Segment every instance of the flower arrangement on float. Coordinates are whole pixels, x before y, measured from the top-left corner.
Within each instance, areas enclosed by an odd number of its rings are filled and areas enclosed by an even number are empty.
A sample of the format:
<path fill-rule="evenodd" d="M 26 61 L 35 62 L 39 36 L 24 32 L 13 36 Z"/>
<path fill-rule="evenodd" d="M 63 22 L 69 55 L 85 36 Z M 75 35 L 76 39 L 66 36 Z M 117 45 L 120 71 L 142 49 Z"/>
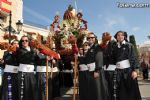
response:
<path fill-rule="evenodd" d="M 76 12 L 76 11 L 70 4 L 68 8 L 64 13 L 63 18 L 63 19 L 60 24 L 60 16 L 58 15 L 55 16 L 54 19 L 53 23 L 50 26 L 50 31 L 53 35 L 53 39 L 55 44 L 55 47 L 60 54 L 60 55 L 64 55 L 68 54 L 69 55 L 73 53 L 77 53 L 77 47 L 81 47 L 82 44 L 85 39 L 86 34 L 88 33 L 87 22 L 87 21 L 82 18 L 83 16 L 84 15 L 80 12 Z"/>
<path fill-rule="evenodd" d="M 75 100 L 77 92 L 76 93 L 77 81 L 77 60 L 78 48 L 82 46 L 83 43 L 86 38 L 85 38 L 88 33 L 87 22 L 87 21 L 83 19 L 83 14 L 80 12 L 76 12 L 76 10 L 70 5 L 69 5 L 67 10 L 64 13 L 63 18 L 60 24 L 60 16 L 58 15 L 55 16 L 54 19 L 53 23 L 50 26 L 50 31 L 52 35 L 55 45 L 55 47 L 57 51 L 60 55 L 61 56 L 66 57 L 65 60 L 71 61 L 73 71 L 74 75 L 73 74 L 74 79 L 73 84 L 74 82 L 73 96 L 73 100 Z"/>

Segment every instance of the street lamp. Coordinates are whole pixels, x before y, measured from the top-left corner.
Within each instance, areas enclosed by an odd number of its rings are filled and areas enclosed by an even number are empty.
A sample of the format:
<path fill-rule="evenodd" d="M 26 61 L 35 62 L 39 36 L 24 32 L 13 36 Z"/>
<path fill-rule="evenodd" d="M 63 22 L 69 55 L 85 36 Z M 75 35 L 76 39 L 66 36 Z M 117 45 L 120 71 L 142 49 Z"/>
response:
<path fill-rule="evenodd" d="M 17 23 L 16 23 L 18 34 L 19 34 L 22 29 L 23 24 L 19 19 Z"/>

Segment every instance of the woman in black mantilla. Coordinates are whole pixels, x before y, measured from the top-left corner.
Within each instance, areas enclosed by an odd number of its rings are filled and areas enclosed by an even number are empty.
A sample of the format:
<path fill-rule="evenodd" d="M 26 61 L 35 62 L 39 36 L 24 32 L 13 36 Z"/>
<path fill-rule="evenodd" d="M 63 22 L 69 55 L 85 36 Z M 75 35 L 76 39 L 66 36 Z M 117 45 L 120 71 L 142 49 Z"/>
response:
<path fill-rule="evenodd" d="M 35 68 L 34 63 L 35 65 L 35 60 L 36 54 L 34 50 L 30 46 L 29 38 L 26 36 L 22 36 L 21 41 L 20 39 L 19 46 L 20 46 L 18 50 L 17 51 L 17 60 L 19 64 L 19 71 L 18 76 L 19 80 L 18 85 L 19 85 L 18 89 L 19 87 L 19 100 L 36 100 L 36 95 L 37 91 L 36 84 L 36 80 L 34 70 Z"/>
<path fill-rule="evenodd" d="M 134 70 L 137 69 L 139 67 L 138 62 L 134 49 L 133 45 L 128 42 L 127 39 L 127 33 L 122 31 L 118 31 L 114 37 L 115 37 L 117 41 L 117 45 L 115 47 L 114 55 L 116 59 L 116 70 L 117 74 L 116 77 L 116 81 L 117 81 L 115 85 L 117 86 L 117 100 L 141 100 L 141 95 L 139 89 L 137 78 L 137 72 Z"/>
<path fill-rule="evenodd" d="M 108 100 L 108 95 L 107 84 L 105 78 L 104 72 L 102 67 L 103 65 L 103 54 L 101 49 L 99 45 L 96 44 L 96 35 L 95 37 L 94 33 L 90 32 L 87 36 L 87 39 L 90 47 L 87 52 L 85 56 L 85 60 L 88 68 L 89 74 L 87 78 L 88 82 L 87 81 L 88 89 L 87 91 L 88 95 L 87 93 L 88 99 L 86 100 Z"/>
<path fill-rule="evenodd" d="M 18 87 L 18 81 L 17 77 L 18 73 L 18 64 L 16 60 L 16 52 L 9 51 L 5 51 L 4 54 L 3 58 L 4 62 L 4 72 L 2 84 L 2 90 L 0 100 L 18 100 L 18 89 L 17 91 Z M 14 46 L 18 47 L 19 45 L 18 46 L 18 42 L 19 41 L 15 40 L 10 44 L 13 46 Z"/>

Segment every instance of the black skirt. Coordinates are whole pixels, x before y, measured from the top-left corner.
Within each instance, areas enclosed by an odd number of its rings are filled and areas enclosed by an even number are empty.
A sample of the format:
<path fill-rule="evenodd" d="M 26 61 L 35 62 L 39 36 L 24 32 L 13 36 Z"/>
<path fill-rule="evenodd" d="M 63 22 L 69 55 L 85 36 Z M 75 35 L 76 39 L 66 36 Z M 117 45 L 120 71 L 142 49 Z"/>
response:
<path fill-rule="evenodd" d="M 46 73 L 44 72 L 38 72 L 36 73 L 37 79 L 37 85 L 38 91 L 36 92 L 38 92 L 37 96 L 37 100 L 46 100 Z M 50 74 L 49 72 L 48 81 L 48 100 L 52 100 L 52 79 L 50 78 Z"/>
<path fill-rule="evenodd" d="M 61 87 L 69 87 L 69 88 L 73 86 L 73 79 L 72 72 L 60 72 L 59 77 Z"/>
<path fill-rule="evenodd" d="M 105 75 L 108 86 L 109 91 L 108 89 L 109 96 L 109 100 L 115 100 L 114 97 L 114 92 L 115 94 L 114 89 L 114 72 L 116 71 L 105 71 Z"/>
<path fill-rule="evenodd" d="M 37 100 L 36 95 L 37 97 L 37 87 L 36 80 L 34 72 L 19 72 L 18 75 L 18 79 L 19 77 L 18 81 L 18 85 L 19 91 L 18 90 L 19 94 L 19 100 Z"/>
<path fill-rule="evenodd" d="M 84 77 L 82 76 L 84 78 L 85 82 L 81 83 L 79 83 L 79 85 L 82 84 L 86 86 L 84 87 L 87 87 L 85 91 L 85 88 L 81 88 L 83 92 L 83 89 L 85 93 L 84 94 L 84 98 L 87 98 L 84 100 L 108 100 L 108 95 L 109 95 L 108 91 L 107 82 L 105 78 L 104 71 L 102 70 L 99 72 L 100 76 L 101 77 L 95 78 L 94 77 L 94 72 L 88 72 L 84 73 Z M 81 92 L 81 96 L 83 95 Z"/>
<path fill-rule="evenodd" d="M 99 79 L 100 83 L 100 87 L 99 87 L 101 92 L 99 93 L 102 99 L 103 100 L 111 100 L 109 99 L 110 97 L 109 90 L 108 83 L 106 79 L 105 74 L 103 69 L 100 70 L 100 75 Z"/>
<path fill-rule="evenodd" d="M 53 72 L 52 79 L 52 88 L 53 86 L 52 92 L 52 96 L 53 98 L 61 96 L 60 95 L 60 87 L 59 76 L 59 72 Z"/>
<path fill-rule="evenodd" d="M 6 71 L 3 75 L 2 83 L 1 94 L 1 99 L 0 100 L 19 100 L 18 97 L 18 80 L 17 73 L 6 73 Z M 13 95 L 8 95 L 8 94 L 12 94 Z"/>
<path fill-rule="evenodd" d="M 141 97 L 141 96 L 138 83 L 137 79 L 134 79 L 131 77 L 132 71 L 130 68 L 125 68 L 127 69 L 119 69 L 115 70 L 117 71 L 116 81 L 117 79 L 117 100 L 142 100 Z"/>
<path fill-rule="evenodd" d="M 88 98 L 87 94 L 88 88 L 89 88 L 87 82 L 88 84 L 88 78 L 89 72 L 87 71 L 79 71 L 79 79 L 78 77 L 79 81 L 79 99 L 82 100 L 88 100 Z"/>

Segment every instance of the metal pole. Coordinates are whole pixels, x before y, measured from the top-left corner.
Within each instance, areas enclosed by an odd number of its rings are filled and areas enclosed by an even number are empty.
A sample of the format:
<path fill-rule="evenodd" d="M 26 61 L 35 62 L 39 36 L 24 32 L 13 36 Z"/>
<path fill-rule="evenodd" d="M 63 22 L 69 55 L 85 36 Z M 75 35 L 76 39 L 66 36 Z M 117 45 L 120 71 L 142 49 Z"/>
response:
<path fill-rule="evenodd" d="M 11 26 L 12 20 L 11 22 L 12 18 L 11 20 L 12 14 L 11 10 L 10 12 L 9 19 L 9 43 L 11 43 Z"/>

